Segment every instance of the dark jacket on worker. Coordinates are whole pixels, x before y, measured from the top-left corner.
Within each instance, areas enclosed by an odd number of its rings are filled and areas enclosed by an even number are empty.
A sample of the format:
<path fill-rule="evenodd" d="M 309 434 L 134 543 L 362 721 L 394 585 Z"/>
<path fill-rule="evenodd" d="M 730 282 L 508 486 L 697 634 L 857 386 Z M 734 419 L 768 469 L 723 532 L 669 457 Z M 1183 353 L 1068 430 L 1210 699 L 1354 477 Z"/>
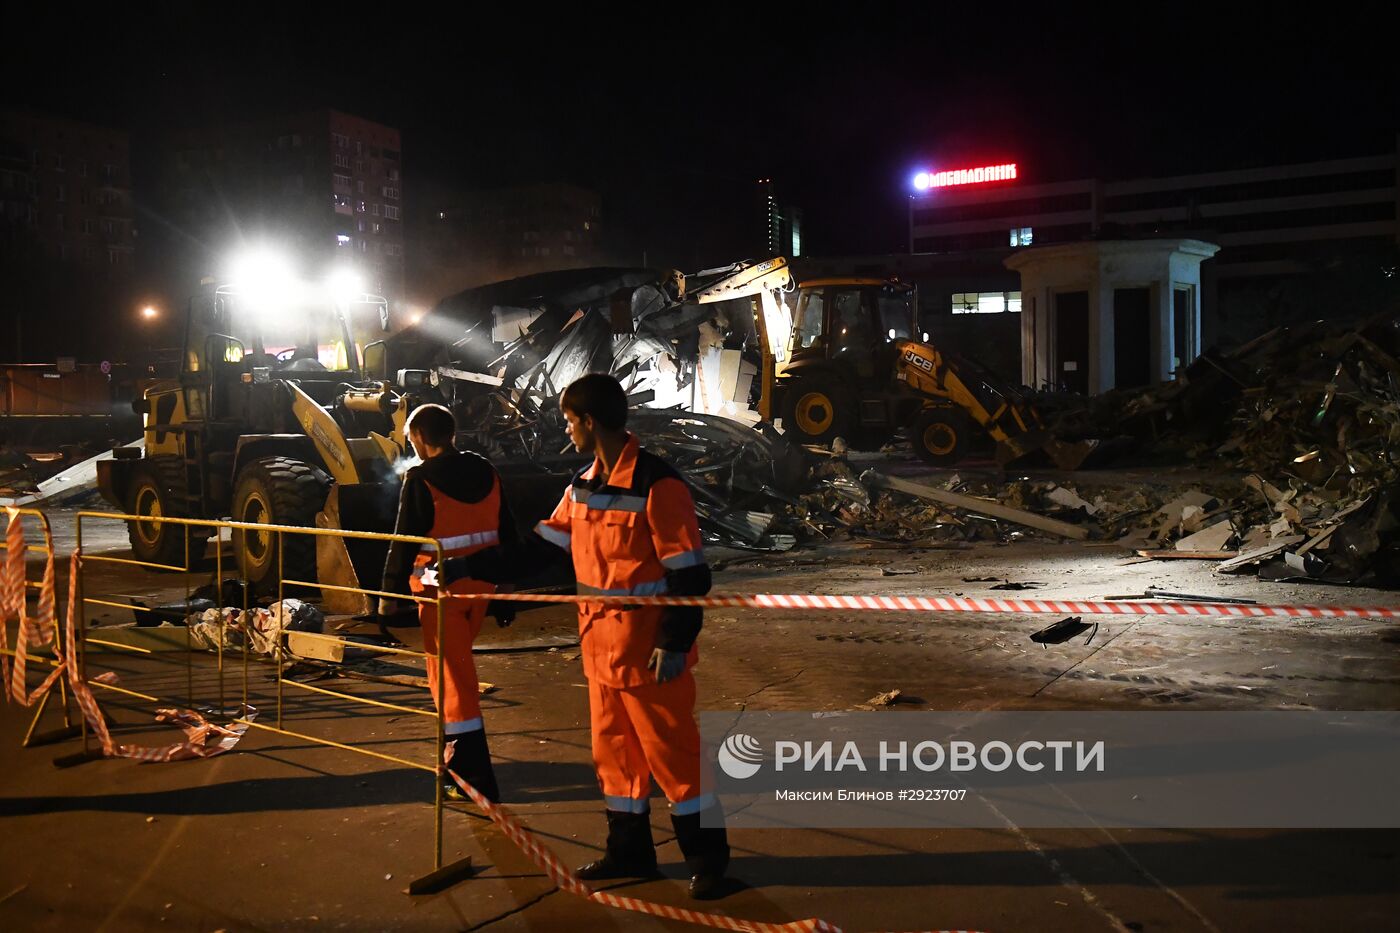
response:
<path fill-rule="evenodd" d="M 434 505 L 429 483 L 442 494 L 465 503 L 478 503 L 490 494 L 496 479 L 496 471 L 485 458 L 477 454 L 453 450 L 433 457 L 412 468 L 406 473 L 401 491 L 395 534 L 427 536 L 434 523 Z M 505 574 L 500 566 L 502 553 L 516 550 L 520 538 L 504 494 L 500 505 L 499 532 L 500 544 L 473 556 L 472 577 L 497 583 Z M 415 557 L 420 553 L 421 545 L 397 542 L 391 545 L 385 565 L 381 589 L 386 592 L 408 593 Z"/>

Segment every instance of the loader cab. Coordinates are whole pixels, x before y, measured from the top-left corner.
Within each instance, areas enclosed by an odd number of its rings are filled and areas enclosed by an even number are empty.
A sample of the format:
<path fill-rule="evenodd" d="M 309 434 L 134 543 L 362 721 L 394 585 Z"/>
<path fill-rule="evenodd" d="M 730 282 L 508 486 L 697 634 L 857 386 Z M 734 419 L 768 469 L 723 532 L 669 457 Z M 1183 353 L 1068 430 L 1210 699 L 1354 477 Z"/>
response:
<path fill-rule="evenodd" d="M 799 286 L 791 344 L 779 376 L 817 365 L 835 366 L 862 384 L 887 382 L 894 369 L 896 340 L 912 339 L 916 312 L 913 286 L 894 281 L 870 278 L 830 278 L 810 281 Z"/>
<path fill-rule="evenodd" d="M 360 361 L 352 335 L 351 316 L 333 306 L 293 303 L 273 309 L 257 308 L 235 290 L 225 286 L 198 295 L 191 303 L 184 359 L 184 372 L 206 371 L 218 365 L 237 363 L 246 371 L 263 367 L 273 374 L 295 374 L 297 378 L 344 379 L 360 375 Z"/>
<path fill-rule="evenodd" d="M 264 307 L 231 285 L 210 286 L 190 300 L 180 384 L 186 389 L 190 410 L 214 421 L 249 418 L 251 414 L 246 408 L 249 397 L 265 394 L 269 385 L 292 379 L 321 404 L 329 404 L 341 385 L 362 380 L 361 361 L 353 335 L 370 330 L 355 323 L 383 316 L 384 298 L 366 295 L 353 303 L 339 304 L 326 298 Z"/>

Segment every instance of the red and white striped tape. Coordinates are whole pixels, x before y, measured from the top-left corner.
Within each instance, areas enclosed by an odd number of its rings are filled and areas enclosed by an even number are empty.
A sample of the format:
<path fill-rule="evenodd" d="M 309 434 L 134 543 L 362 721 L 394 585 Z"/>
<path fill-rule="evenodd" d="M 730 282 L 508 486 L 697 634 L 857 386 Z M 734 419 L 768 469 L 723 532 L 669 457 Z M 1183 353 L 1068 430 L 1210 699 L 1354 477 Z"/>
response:
<path fill-rule="evenodd" d="M 157 709 L 156 721 L 174 723 L 184 731 L 187 740 L 160 747 L 117 745 L 112 739 L 99 706 L 81 672 L 81 665 L 73 646 L 77 644 L 77 584 L 81 555 L 72 555 L 64 639 L 59 640 L 55 611 L 56 591 L 53 542 L 50 530 L 44 525 L 46 558 L 34 616 L 29 615 L 27 601 L 26 540 L 20 511 L 8 507 L 5 563 L 0 569 L 0 658 L 4 659 L 2 684 L 5 697 L 23 706 L 31 706 L 46 694 L 65 674 L 84 717 L 107 757 L 122 757 L 150 763 L 209 757 L 231 749 L 250 727 L 243 723 L 229 728 L 208 722 L 204 717 L 190 710 Z M 56 661 L 54 669 L 34 691 L 26 689 L 28 650 L 48 646 Z M 7 623 L 16 618 L 19 622 L 13 668 L 9 663 Z M 100 683 L 115 684 L 116 673 L 108 672 L 93 679 Z M 256 717 L 257 711 L 249 707 L 241 718 L 250 721 Z"/>
<path fill-rule="evenodd" d="M 877 596 L 790 594 L 719 595 L 698 597 L 672 596 L 621 596 L 490 593 L 486 594 L 449 594 L 444 598 L 546 603 L 585 603 L 634 607 L 655 606 L 686 606 L 797 610 L 1023 614 L 1073 614 L 1249 618 L 1268 617 L 1315 618 L 1373 618 L 1400 619 L 1400 607 L 1252 605 L 1203 602 L 1150 602 L 907 596 Z"/>
<path fill-rule="evenodd" d="M 739 919 L 721 914 L 697 911 L 593 890 L 586 885 L 513 814 L 502 805 L 493 804 L 452 770 L 445 768 L 446 772 L 453 780 L 487 816 L 500 826 L 503 832 L 562 890 L 601 905 L 714 928 L 752 933 L 842 933 L 840 928 L 818 917 L 784 923 L 772 923 Z M 451 761 L 452 743 L 448 743 L 443 762 Z"/>
<path fill-rule="evenodd" d="M 7 698 L 23 706 L 31 706 L 52 688 L 65 670 L 60 663 L 34 691 L 28 691 L 26 684 L 29 649 L 50 646 L 59 659 L 54 609 L 54 558 L 51 531 L 44 525 L 46 559 L 36 613 L 29 615 L 26 592 L 27 580 L 26 565 L 27 543 L 20 510 L 7 506 L 6 556 L 0 580 L 0 656 L 3 660 L 3 691 Z M 14 664 L 10 665 L 7 623 L 18 619 L 18 624 Z"/>

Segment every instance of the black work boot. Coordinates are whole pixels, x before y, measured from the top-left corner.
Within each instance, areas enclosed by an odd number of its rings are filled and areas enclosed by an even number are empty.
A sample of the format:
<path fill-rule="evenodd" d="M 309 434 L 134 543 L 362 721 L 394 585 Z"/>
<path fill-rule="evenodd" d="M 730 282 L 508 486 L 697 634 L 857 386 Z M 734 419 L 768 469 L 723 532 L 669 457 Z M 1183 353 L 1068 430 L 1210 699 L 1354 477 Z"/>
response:
<path fill-rule="evenodd" d="M 725 876 L 730 856 L 726 830 L 723 825 L 723 812 L 717 805 L 704 811 L 717 826 L 706 827 L 701 825 L 702 812 L 671 817 L 677 840 L 691 876 L 688 891 L 692 898 L 702 900 L 721 897 L 726 893 Z"/>
<path fill-rule="evenodd" d="M 576 876 L 583 880 L 606 880 L 620 878 L 645 878 L 658 876 L 658 871 L 649 813 L 636 814 L 607 810 L 608 836 L 604 856 L 577 869 Z"/>
<path fill-rule="evenodd" d="M 498 803 L 500 798 L 499 791 L 491 761 L 486 735 L 483 729 L 454 735 L 455 746 L 447 766 L 492 803 Z M 446 776 L 444 782 L 448 797 L 455 800 L 466 800 L 467 796 L 450 776 Z"/>

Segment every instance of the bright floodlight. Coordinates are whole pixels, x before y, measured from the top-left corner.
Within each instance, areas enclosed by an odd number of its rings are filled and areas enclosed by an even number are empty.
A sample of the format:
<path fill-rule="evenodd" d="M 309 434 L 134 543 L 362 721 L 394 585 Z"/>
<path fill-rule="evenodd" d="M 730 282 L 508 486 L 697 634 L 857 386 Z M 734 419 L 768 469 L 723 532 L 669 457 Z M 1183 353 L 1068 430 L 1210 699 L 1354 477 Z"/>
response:
<path fill-rule="evenodd" d="M 141 313 L 144 318 L 149 319 L 153 319 L 158 316 L 158 312 L 156 308 L 148 305 L 142 308 Z"/>
<path fill-rule="evenodd" d="M 363 293 L 364 289 L 362 280 L 354 271 L 347 268 L 341 268 L 332 272 L 328 279 L 328 288 L 336 301 L 343 304 L 347 304 Z"/>
<path fill-rule="evenodd" d="M 231 282 L 256 311 L 264 313 L 287 307 L 297 301 L 297 283 L 291 266 L 285 259 L 269 251 L 261 250 L 239 256 L 231 265 Z"/>
<path fill-rule="evenodd" d="M 913 184 L 916 189 L 921 191 L 925 191 L 930 187 L 931 181 L 931 175 L 927 172 L 920 172 L 914 176 Z"/>

